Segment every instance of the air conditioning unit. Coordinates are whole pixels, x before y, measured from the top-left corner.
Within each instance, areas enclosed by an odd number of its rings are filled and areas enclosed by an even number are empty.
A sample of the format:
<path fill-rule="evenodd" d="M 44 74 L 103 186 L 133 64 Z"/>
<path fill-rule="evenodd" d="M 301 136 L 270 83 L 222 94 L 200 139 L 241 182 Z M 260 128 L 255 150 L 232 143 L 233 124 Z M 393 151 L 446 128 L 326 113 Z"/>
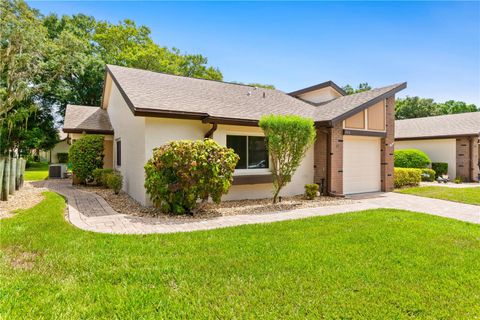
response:
<path fill-rule="evenodd" d="M 49 167 L 49 179 L 60 179 L 65 177 L 65 173 L 67 172 L 67 165 L 65 164 L 51 164 Z"/>

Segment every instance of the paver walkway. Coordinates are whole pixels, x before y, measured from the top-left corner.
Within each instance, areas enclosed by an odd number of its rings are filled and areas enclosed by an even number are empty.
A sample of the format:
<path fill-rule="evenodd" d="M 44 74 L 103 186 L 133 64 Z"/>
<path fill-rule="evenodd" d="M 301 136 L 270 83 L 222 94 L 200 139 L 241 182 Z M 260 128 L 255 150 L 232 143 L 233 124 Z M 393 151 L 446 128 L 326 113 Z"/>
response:
<path fill-rule="evenodd" d="M 480 224 L 480 206 L 470 205 L 435 199 L 395 193 L 380 193 L 359 195 L 352 198 L 358 202 L 350 204 L 298 209 L 288 211 L 254 215 L 247 215 L 227 216 L 198 221 L 166 222 L 154 218 L 136 217 L 118 213 L 111 208 L 105 200 L 96 194 L 79 190 L 72 187 L 70 180 L 48 180 L 46 187 L 66 197 L 68 202 L 68 220 L 74 225 L 81 229 L 104 233 L 127 234 L 168 233 L 205 230 L 249 224 L 264 223 L 297 219 L 378 208 L 388 208 L 409 210 L 434 215 Z"/>

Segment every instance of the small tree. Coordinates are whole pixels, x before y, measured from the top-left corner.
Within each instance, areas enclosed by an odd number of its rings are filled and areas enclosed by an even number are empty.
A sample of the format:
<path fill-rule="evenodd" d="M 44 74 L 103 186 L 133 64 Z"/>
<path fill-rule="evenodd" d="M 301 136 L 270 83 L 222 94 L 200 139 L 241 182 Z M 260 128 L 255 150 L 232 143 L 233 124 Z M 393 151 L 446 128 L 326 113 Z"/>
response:
<path fill-rule="evenodd" d="M 312 145 L 315 140 L 316 133 L 313 120 L 293 115 L 268 115 L 262 117 L 259 123 L 267 139 L 267 145 L 271 159 L 274 191 L 273 202 L 276 203 L 280 191 L 286 184 L 290 182 L 293 175 L 300 164 L 306 152 Z"/>
<path fill-rule="evenodd" d="M 239 158 L 231 149 L 218 145 L 214 140 L 206 139 L 202 141 L 174 141 L 155 149 L 152 157 L 145 166 L 145 187 L 154 205 L 164 212 L 179 214 L 196 212 L 204 205 L 210 196 L 215 203 L 220 203 L 222 195 L 227 193 L 233 180 L 233 173 Z"/>
<path fill-rule="evenodd" d="M 80 183 L 84 183 L 88 180 L 93 179 L 93 172 L 95 169 L 103 167 L 104 147 L 103 143 L 104 141 L 104 136 L 100 135 L 87 135 L 75 141 L 69 150 L 69 160 L 72 165 L 72 173 L 79 179 Z"/>

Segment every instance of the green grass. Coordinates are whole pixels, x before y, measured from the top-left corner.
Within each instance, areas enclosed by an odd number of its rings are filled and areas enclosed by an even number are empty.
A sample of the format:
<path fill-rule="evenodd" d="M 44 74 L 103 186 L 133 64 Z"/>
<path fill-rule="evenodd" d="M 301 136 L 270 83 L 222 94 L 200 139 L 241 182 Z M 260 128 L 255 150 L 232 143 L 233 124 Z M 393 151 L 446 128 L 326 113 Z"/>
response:
<path fill-rule="evenodd" d="M 45 162 L 32 162 L 34 163 L 30 163 L 30 167 L 26 168 L 25 175 L 25 180 L 29 181 L 33 181 L 44 180 L 48 178 L 48 170 L 49 164 Z"/>
<path fill-rule="evenodd" d="M 416 187 L 404 189 L 396 190 L 400 193 L 409 194 L 426 197 L 446 200 L 476 205 L 480 205 L 480 188 L 452 188 L 446 187 L 426 186 L 424 187 Z"/>
<path fill-rule="evenodd" d="M 45 200 L 35 207 L 19 213 L 14 217 L 0 221 L 0 317 L 7 319 L 71 319 L 102 318 L 106 319 L 217 318 L 298 318 L 356 318 L 367 319 L 430 318 L 457 318 L 472 319 L 480 317 L 480 226 L 443 218 L 398 210 L 376 210 L 268 224 L 251 225 L 207 231 L 164 235 L 112 235 L 83 232 L 64 221 L 64 199 L 48 191 Z"/>

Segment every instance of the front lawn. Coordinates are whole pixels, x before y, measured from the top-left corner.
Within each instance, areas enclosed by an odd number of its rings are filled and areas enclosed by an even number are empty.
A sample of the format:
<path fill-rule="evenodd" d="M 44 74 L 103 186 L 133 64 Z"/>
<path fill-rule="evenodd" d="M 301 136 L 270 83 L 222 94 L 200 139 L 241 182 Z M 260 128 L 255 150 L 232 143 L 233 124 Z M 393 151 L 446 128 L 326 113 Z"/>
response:
<path fill-rule="evenodd" d="M 472 319 L 480 316 L 480 226 L 433 216 L 397 210 L 376 210 L 260 225 L 251 225 L 207 231 L 165 235 L 113 235 L 84 232 L 67 223 L 63 217 L 65 204 L 61 196 L 48 192 L 42 203 L 9 219 L 0 220 L 0 314 L 2 318 L 13 319 L 146 318 L 271 318 L 360 318 L 364 319 L 411 318 L 459 318 Z"/>
<path fill-rule="evenodd" d="M 446 200 L 476 205 L 480 205 L 480 188 L 452 188 L 446 187 L 426 186 L 424 187 L 416 187 L 404 189 L 396 190 L 401 193 L 409 194 L 426 197 Z"/>
<path fill-rule="evenodd" d="M 24 179 L 28 181 L 33 181 L 44 180 L 48 178 L 48 172 L 49 164 L 46 162 L 33 162 L 29 164 L 29 168 L 26 168 L 25 172 L 25 176 Z"/>

